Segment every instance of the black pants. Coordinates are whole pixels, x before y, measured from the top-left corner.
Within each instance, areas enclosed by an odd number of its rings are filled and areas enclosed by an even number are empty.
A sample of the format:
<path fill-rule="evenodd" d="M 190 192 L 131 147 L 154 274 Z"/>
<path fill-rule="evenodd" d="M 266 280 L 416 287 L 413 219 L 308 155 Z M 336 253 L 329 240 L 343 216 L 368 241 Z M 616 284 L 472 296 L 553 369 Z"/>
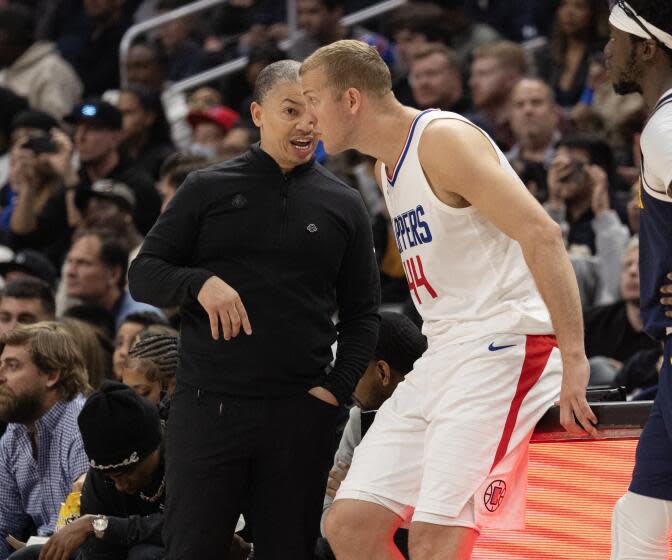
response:
<path fill-rule="evenodd" d="M 338 408 L 320 400 L 307 393 L 280 399 L 239 398 L 209 393 L 178 383 L 171 405 L 166 444 L 166 505 L 163 534 L 168 560 L 220 560 L 229 549 L 237 520 L 244 509 L 251 524 L 256 560 L 313 560 L 328 472 L 332 462 L 335 426 Z"/>

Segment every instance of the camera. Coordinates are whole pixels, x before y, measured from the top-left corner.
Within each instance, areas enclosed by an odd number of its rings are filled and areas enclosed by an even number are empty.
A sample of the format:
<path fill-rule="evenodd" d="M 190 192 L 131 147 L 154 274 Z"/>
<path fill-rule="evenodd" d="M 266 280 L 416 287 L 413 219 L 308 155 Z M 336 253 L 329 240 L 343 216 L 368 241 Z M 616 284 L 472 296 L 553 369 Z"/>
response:
<path fill-rule="evenodd" d="M 31 136 L 26 142 L 23 147 L 32 151 L 37 155 L 45 153 L 54 153 L 57 151 L 57 147 L 50 134 L 43 135 L 39 135 Z"/>
<path fill-rule="evenodd" d="M 581 186 L 587 179 L 587 174 L 585 168 L 585 163 L 577 160 L 572 160 L 571 165 L 571 170 L 569 174 L 561 178 L 560 181 L 563 183 L 571 182 Z"/>

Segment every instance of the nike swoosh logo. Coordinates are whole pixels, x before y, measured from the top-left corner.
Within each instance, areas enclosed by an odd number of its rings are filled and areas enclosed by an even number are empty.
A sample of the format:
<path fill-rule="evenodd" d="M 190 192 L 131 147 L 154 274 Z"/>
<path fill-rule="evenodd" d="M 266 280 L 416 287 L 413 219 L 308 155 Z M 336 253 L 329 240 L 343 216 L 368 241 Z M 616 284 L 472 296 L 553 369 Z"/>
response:
<path fill-rule="evenodd" d="M 488 350 L 492 352 L 508 348 L 515 346 L 515 344 L 499 346 L 495 346 L 493 341 L 489 346 Z"/>

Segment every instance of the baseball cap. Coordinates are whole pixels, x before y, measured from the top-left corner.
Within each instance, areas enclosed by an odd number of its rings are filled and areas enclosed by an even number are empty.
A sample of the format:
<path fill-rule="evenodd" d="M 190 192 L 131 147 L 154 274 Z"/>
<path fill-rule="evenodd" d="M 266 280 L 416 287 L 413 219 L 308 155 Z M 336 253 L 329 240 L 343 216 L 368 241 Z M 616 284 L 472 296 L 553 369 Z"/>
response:
<path fill-rule="evenodd" d="M 86 123 L 90 125 L 98 128 L 114 130 L 121 130 L 122 126 L 122 114 L 116 107 L 101 99 L 91 99 L 75 107 L 73 111 L 65 117 L 65 121 L 72 124 Z"/>
<path fill-rule="evenodd" d="M 18 129 L 24 128 L 40 130 L 46 133 L 50 132 L 54 128 L 59 128 L 59 123 L 53 116 L 41 111 L 26 110 L 19 113 L 12 119 L 9 129 L 10 133 Z"/>
<path fill-rule="evenodd" d="M 136 198 L 134 192 L 126 184 L 108 179 L 100 179 L 92 184 L 89 188 L 77 190 L 75 196 L 75 203 L 80 211 L 85 211 L 88 201 L 92 198 L 97 198 L 111 201 L 117 204 L 121 208 L 130 212 L 134 211 L 136 204 Z"/>
<path fill-rule="evenodd" d="M 0 273 L 4 276 L 8 273 L 14 271 L 20 271 L 40 279 L 47 283 L 54 289 L 58 276 L 57 270 L 48 258 L 40 252 L 29 249 L 17 252 L 11 260 L 0 263 Z"/>
<path fill-rule="evenodd" d="M 240 116 L 237 112 L 230 108 L 225 106 L 215 106 L 203 111 L 191 111 L 186 118 L 193 129 L 200 123 L 209 122 L 217 125 L 225 132 L 229 132 L 234 125 L 240 120 Z"/>

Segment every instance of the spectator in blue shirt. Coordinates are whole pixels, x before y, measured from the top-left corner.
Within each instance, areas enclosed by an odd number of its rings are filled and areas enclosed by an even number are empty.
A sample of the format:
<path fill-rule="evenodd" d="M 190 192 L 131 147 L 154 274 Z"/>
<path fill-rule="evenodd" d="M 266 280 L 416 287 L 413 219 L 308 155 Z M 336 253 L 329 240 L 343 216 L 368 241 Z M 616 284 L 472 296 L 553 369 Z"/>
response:
<path fill-rule="evenodd" d="M 88 389 L 87 374 L 82 357 L 73 338 L 62 325 L 50 321 L 32 325 L 20 326 L 0 337 L 0 420 L 9 423 L 6 433 L 0 440 L 0 560 L 5 560 L 12 551 L 6 540 L 9 534 L 21 539 L 29 537 L 32 529 L 39 535 L 44 536 L 53 533 L 60 506 L 70 492 L 74 483 L 88 470 L 88 463 L 77 423 L 77 417 L 84 403 L 83 393 Z"/>

